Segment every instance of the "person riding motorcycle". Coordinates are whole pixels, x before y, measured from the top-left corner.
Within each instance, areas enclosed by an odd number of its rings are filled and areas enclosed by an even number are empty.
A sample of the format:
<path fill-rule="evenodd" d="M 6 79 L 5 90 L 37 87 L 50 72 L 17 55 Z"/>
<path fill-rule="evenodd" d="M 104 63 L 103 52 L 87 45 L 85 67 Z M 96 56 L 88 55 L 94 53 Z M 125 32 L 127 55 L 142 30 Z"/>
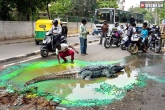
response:
<path fill-rule="evenodd" d="M 161 36 L 160 28 L 161 27 L 157 26 L 155 28 L 155 33 L 159 35 L 157 36 Z"/>
<path fill-rule="evenodd" d="M 117 21 L 112 29 L 113 32 L 115 32 L 115 36 L 120 38 L 120 32 L 121 30 L 118 22 Z"/>
<path fill-rule="evenodd" d="M 62 31 L 62 29 L 61 25 L 58 25 L 58 20 L 53 20 L 52 24 L 53 22 L 53 25 L 51 29 L 50 29 L 49 33 L 52 33 L 53 37 L 53 49 L 55 49 L 56 44 L 60 39 Z"/>
<path fill-rule="evenodd" d="M 144 46 L 144 50 L 146 51 L 147 47 L 145 42 L 148 35 L 148 30 L 146 29 L 147 27 L 147 23 L 143 23 L 143 28 L 140 34 L 141 34 L 142 42 Z"/>
<path fill-rule="evenodd" d="M 133 34 L 136 34 L 136 25 L 134 21 L 133 23 L 131 23 L 127 31 L 126 35 L 128 36 L 128 40 L 126 45 L 126 49 L 128 47 L 131 42 L 131 38 Z"/>

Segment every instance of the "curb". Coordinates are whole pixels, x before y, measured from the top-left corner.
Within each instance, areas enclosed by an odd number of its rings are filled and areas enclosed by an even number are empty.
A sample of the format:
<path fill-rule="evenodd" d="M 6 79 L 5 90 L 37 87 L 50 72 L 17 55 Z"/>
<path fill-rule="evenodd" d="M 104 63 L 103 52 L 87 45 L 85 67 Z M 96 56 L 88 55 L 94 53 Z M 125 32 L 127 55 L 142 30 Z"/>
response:
<path fill-rule="evenodd" d="M 40 54 L 40 50 L 36 50 L 38 51 L 34 51 L 30 53 L 26 54 L 19 55 L 14 57 L 4 59 L 0 59 L 0 63 L 3 63 L 16 60 L 23 58 L 24 58 L 36 55 Z M 88 43 L 93 43 L 98 41 L 100 40 L 92 40 L 88 41 Z M 76 46 L 77 46 L 81 43 L 74 43 L 72 44 L 69 45 Z"/>
<path fill-rule="evenodd" d="M 30 39 L 32 40 L 22 41 L 11 42 L 1 43 L 0 44 L 1 45 L 14 44 L 21 43 L 30 42 L 34 42 L 34 39 Z M 78 37 L 80 35 L 68 35 L 67 38 L 72 37 Z M 23 39 L 18 39 L 21 40 Z"/>

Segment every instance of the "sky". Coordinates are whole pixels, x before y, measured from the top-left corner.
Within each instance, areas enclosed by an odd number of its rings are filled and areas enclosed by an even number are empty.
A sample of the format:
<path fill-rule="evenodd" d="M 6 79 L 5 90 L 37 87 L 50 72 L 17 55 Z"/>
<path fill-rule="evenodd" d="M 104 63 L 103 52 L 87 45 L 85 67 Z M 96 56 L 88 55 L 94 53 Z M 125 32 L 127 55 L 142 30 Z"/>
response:
<path fill-rule="evenodd" d="M 164 1 L 162 0 L 125 0 L 125 10 L 128 11 L 128 9 L 132 6 L 136 7 L 134 6 L 140 6 L 140 1 Z"/>

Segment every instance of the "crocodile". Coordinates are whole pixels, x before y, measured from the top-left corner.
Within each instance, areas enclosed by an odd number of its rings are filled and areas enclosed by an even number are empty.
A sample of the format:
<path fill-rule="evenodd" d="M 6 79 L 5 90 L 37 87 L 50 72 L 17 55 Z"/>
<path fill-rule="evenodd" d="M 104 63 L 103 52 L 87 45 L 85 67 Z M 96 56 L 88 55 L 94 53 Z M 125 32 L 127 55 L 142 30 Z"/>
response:
<path fill-rule="evenodd" d="M 72 79 L 78 79 L 78 78 L 82 79 L 89 80 L 93 78 L 104 77 L 110 78 L 117 77 L 117 75 L 115 73 L 119 72 L 125 68 L 125 66 L 111 65 L 94 65 L 90 66 L 86 66 L 77 71 L 67 71 L 69 72 L 63 71 L 65 72 L 54 73 L 47 75 L 37 77 L 26 82 L 24 85 L 27 86 L 31 84 L 43 81 L 49 80 L 62 79 L 67 79 L 65 78 Z"/>

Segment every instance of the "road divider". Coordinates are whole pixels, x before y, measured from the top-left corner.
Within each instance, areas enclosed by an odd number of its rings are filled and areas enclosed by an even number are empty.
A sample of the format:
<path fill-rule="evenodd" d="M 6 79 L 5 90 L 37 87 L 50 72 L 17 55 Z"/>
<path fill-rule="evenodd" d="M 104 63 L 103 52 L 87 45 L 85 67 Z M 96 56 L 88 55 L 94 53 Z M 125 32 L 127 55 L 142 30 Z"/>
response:
<path fill-rule="evenodd" d="M 0 65 L 1 63 L 10 62 L 10 61 L 18 60 L 22 58 L 31 57 L 32 56 L 40 54 L 40 50 L 36 50 L 36 51 L 31 52 L 27 54 L 22 54 L 17 56 L 11 57 L 12 58 L 0 59 Z M 93 40 L 92 41 L 90 40 L 90 41 L 88 41 L 88 43 L 93 43 L 99 41 L 99 40 Z M 75 46 L 81 45 L 78 43 L 69 44 Z M 0 66 L 1 66 L 1 65 Z"/>

